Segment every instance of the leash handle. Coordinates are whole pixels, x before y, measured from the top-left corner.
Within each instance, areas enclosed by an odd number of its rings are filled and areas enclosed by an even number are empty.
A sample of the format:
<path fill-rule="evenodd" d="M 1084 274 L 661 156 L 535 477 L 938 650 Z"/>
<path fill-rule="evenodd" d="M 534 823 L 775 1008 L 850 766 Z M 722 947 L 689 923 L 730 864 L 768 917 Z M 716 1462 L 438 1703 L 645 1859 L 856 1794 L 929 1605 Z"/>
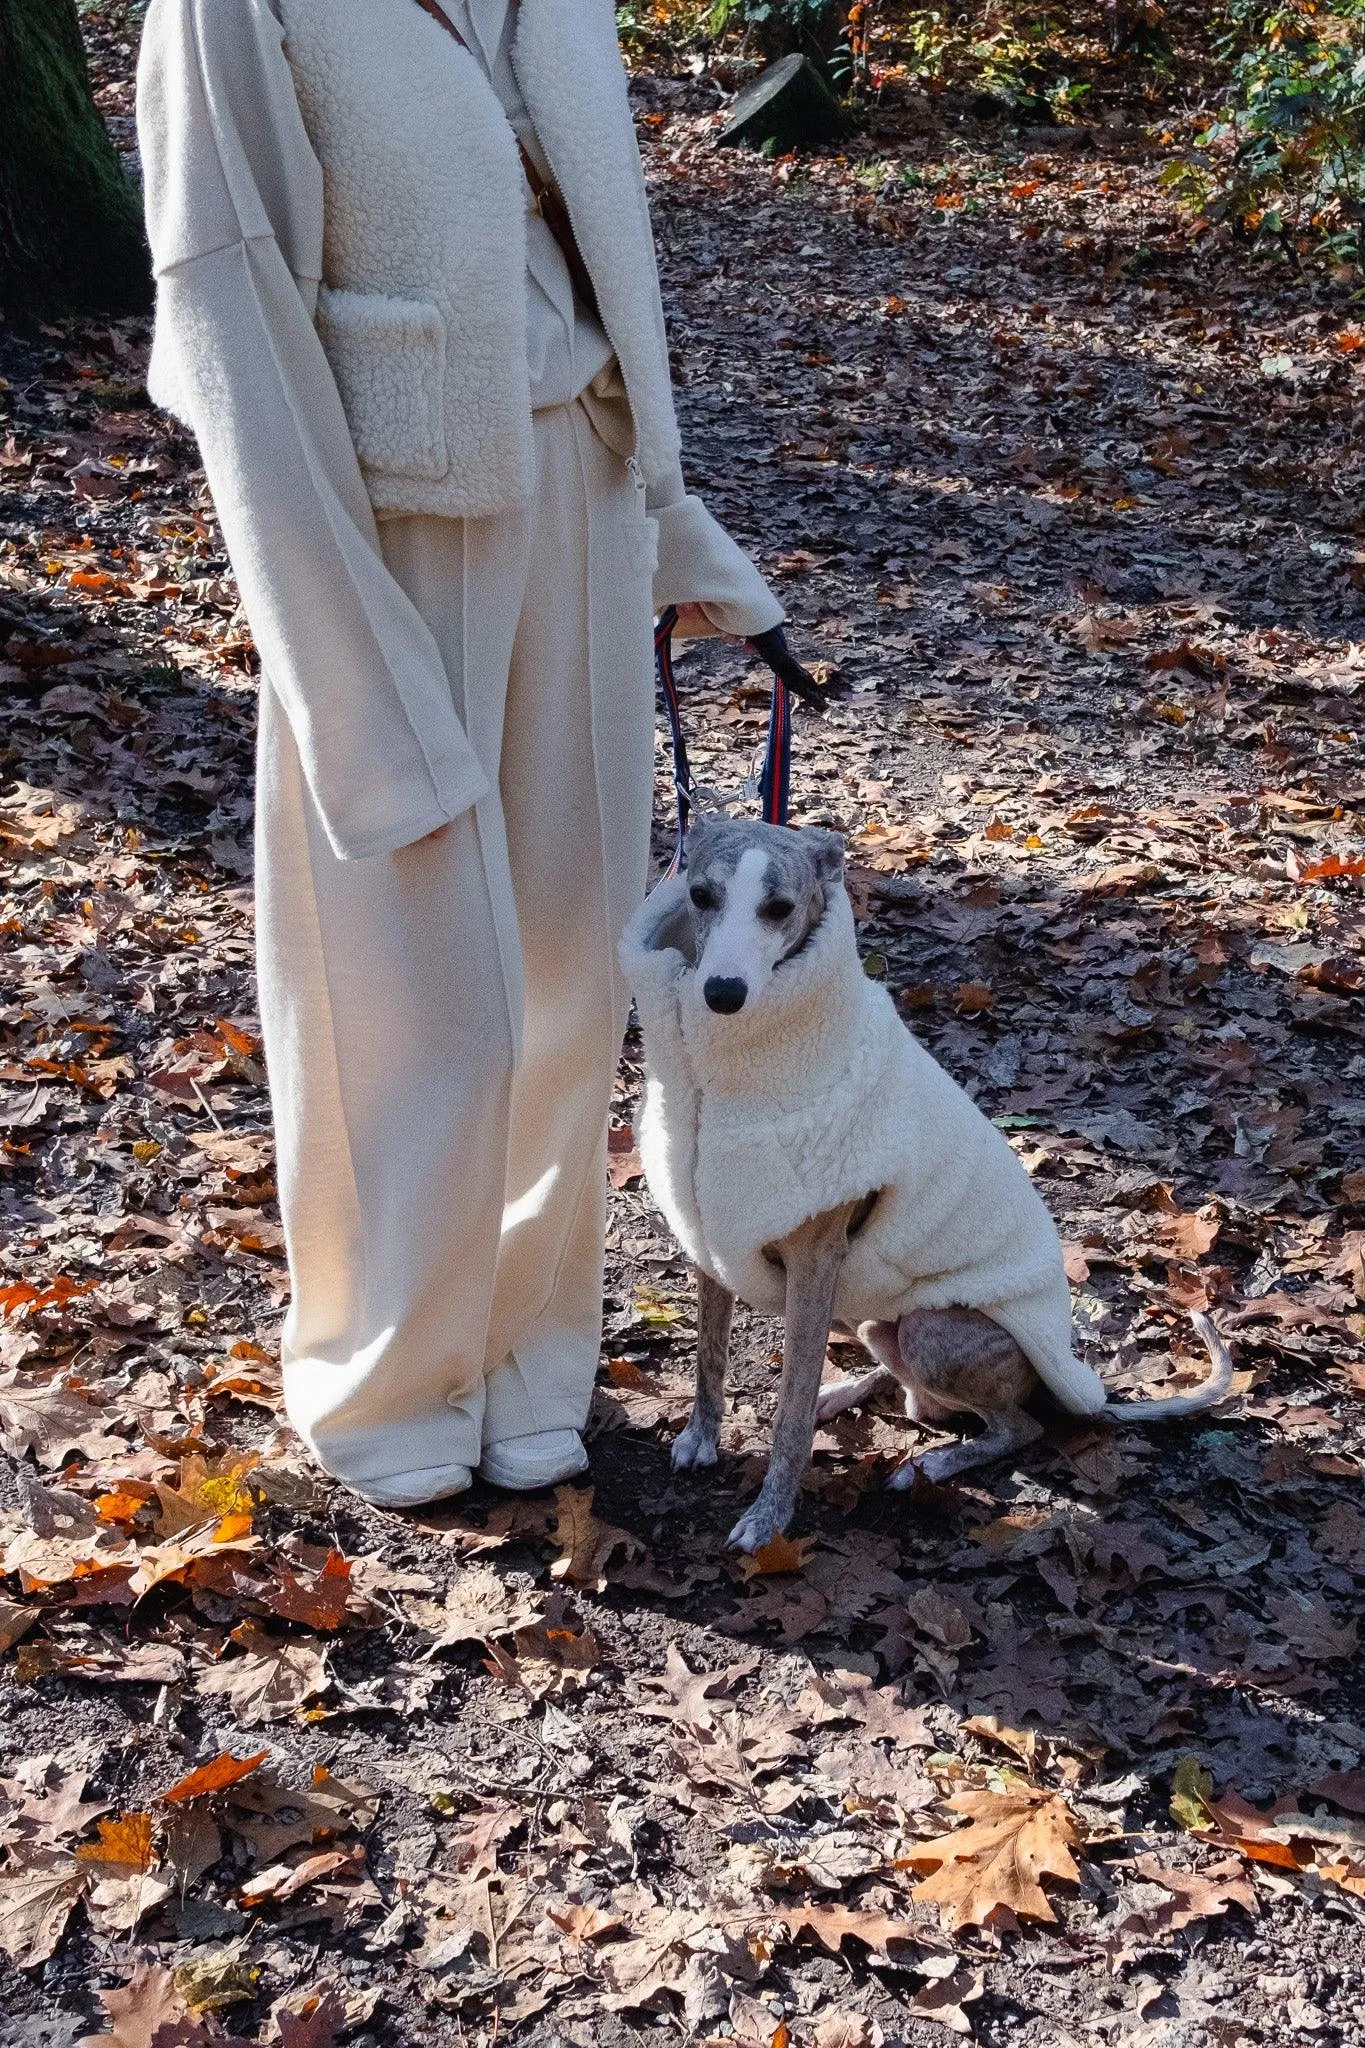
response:
<path fill-rule="evenodd" d="M 773 671 L 773 685 L 763 767 L 758 781 L 763 822 L 785 826 L 789 812 L 791 749 L 791 697 L 793 692 L 816 704 L 824 702 L 819 686 L 791 653 L 781 625 L 747 639 L 744 644 Z M 654 634 L 656 668 L 670 730 L 678 840 L 670 873 L 676 873 L 686 865 L 685 840 L 696 791 L 688 756 L 672 661 L 672 636 L 677 620 L 677 608 L 670 605 L 657 617 Z"/>

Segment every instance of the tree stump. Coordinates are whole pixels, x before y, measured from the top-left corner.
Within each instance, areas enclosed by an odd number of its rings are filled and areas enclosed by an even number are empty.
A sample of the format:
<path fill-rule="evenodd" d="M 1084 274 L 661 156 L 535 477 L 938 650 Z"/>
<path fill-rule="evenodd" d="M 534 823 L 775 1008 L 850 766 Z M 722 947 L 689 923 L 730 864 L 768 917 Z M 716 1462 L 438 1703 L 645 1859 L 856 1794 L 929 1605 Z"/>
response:
<path fill-rule="evenodd" d="M 767 67 L 756 80 L 739 93 L 717 138 L 718 145 L 761 149 L 767 146 L 779 152 L 810 147 L 845 136 L 852 127 L 847 114 L 815 67 L 801 54 L 792 54 Z"/>
<path fill-rule="evenodd" d="M 123 314 L 144 310 L 151 302 L 151 278 L 139 196 L 127 178 L 95 104 L 74 0 L 0 0 L 0 317 L 44 318 L 65 313 Z"/>

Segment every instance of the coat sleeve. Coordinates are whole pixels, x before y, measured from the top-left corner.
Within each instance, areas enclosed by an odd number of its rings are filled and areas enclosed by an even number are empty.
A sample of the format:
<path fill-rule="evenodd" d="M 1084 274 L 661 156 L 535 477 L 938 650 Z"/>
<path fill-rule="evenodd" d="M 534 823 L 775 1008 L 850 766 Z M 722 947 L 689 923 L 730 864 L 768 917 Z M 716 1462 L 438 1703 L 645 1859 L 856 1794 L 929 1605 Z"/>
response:
<path fill-rule="evenodd" d="M 659 544 L 653 596 L 656 613 L 671 604 L 700 603 L 714 626 L 722 632 L 744 637 L 766 631 L 784 620 L 785 611 L 748 555 L 714 518 L 700 498 L 687 493 L 679 465 L 667 477 L 649 486 L 647 508 L 658 524 Z"/>
<path fill-rule="evenodd" d="M 382 561 L 375 523 L 335 384 L 312 322 L 322 256 L 322 175 L 303 126 L 277 20 L 264 0 L 151 0 L 139 64 L 138 127 L 158 298 L 150 393 L 194 430 L 267 685 L 277 693 L 293 728 L 308 785 L 336 855 L 350 859 L 395 850 L 438 828 L 484 794 L 489 783 L 460 723 L 437 645 L 422 618 Z"/>

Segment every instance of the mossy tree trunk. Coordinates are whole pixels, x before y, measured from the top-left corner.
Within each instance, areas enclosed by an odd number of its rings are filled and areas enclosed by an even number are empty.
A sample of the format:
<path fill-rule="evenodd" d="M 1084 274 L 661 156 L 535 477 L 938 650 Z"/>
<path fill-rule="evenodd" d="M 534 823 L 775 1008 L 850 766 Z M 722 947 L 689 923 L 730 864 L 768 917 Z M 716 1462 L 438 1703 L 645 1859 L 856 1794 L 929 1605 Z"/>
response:
<path fill-rule="evenodd" d="M 139 195 L 124 172 L 95 103 L 74 0 L 0 0 L 0 318 L 12 320 L 78 312 L 118 314 L 144 310 L 152 294 Z"/>

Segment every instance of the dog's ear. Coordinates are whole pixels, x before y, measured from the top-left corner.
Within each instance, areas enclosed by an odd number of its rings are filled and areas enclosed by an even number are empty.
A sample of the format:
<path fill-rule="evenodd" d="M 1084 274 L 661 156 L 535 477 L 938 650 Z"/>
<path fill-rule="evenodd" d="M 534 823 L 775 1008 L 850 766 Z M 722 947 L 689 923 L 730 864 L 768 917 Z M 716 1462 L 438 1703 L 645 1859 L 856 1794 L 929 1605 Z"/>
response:
<path fill-rule="evenodd" d="M 842 836 L 832 831 L 816 828 L 806 828 L 801 837 L 809 843 L 814 856 L 817 877 L 824 883 L 839 883 L 843 879 L 845 856 L 845 843 Z"/>

